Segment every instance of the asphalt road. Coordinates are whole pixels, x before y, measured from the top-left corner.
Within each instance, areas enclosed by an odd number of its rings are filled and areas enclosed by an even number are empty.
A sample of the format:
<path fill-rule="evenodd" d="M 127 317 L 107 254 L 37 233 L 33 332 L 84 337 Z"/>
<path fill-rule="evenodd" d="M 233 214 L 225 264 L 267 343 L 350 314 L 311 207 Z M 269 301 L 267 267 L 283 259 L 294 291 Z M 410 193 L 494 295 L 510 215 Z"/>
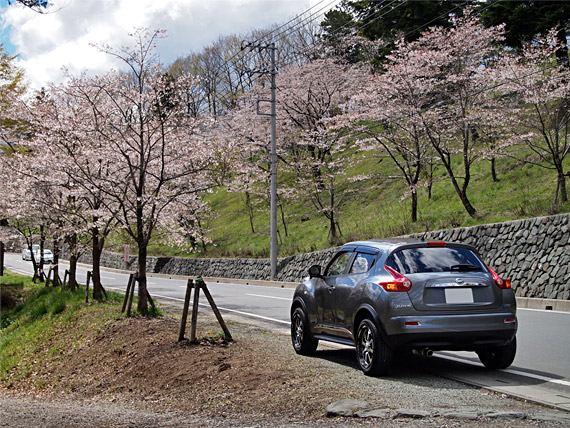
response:
<path fill-rule="evenodd" d="M 483 368 L 474 352 L 439 352 L 423 362 L 425 369 L 436 374 L 523 398 L 539 402 L 570 411 L 570 313 L 538 310 L 519 309 L 517 313 L 519 322 L 517 337 L 518 347 L 516 359 L 509 369 L 498 371 L 489 371 Z M 294 289 L 271 286 L 247 285 L 236 283 L 216 283 L 208 282 L 208 287 L 222 313 L 253 323 L 262 323 L 283 331 L 289 328 L 289 309 Z M 148 278 L 149 291 L 153 297 L 183 302 L 186 288 L 186 279 L 152 276 Z M 129 274 L 105 269 L 102 273 L 102 281 L 106 289 L 125 290 Z M 30 261 L 22 261 L 19 254 L 6 254 L 5 264 L 8 269 L 25 274 L 32 274 L 32 265 Z M 78 269 L 78 281 L 85 282 L 87 268 L 82 267 Z M 201 298 L 201 306 L 208 303 Z M 62 269 L 68 267 L 62 263 Z"/>

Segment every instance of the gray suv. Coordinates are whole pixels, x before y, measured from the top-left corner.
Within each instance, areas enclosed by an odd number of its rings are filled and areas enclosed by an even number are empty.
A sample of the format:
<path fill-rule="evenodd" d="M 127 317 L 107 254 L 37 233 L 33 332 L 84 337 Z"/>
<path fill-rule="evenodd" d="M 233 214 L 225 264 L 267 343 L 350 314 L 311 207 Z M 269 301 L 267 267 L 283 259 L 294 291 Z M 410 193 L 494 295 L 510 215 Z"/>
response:
<path fill-rule="evenodd" d="M 394 352 L 407 351 L 429 355 L 435 350 L 460 350 L 475 351 L 484 365 L 492 370 L 509 367 L 515 358 L 517 322 L 515 297 L 509 280 L 503 279 L 482 262 L 475 248 L 464 244 L 438 241 L 434 242 L 401 239 L 391 240 L 350 242 L 344 245 L 334 256 L 325 268 L 315 265 L 309 269 L 309 278 L 296 288 L 291 308 L 291 338 L 296 353 L 305 355 L 314 353 L 320 340 L 355 346 L 359 366 L 366 375 L 382 375 L 389 369 Z"/>

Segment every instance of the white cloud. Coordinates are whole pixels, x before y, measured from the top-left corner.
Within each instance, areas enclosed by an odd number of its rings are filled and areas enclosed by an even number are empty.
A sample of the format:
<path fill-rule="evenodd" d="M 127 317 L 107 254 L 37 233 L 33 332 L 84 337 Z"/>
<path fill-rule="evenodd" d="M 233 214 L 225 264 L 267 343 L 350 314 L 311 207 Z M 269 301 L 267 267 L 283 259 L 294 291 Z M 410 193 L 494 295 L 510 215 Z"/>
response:
<path fill-rule="evenodd" d="M 62 66 L 75 75 L 85 70 L 91 73 L 102 73 L 113 67 L 112 58 L 99 52 L 92 44 L 101 45 L 108 44 L 117 48 L 131 44 L 128 35 L 136 28 L 167 29 L 167 38 L 159 42 L 158 47 L 162 62 L 169 63 L 178 57 L 197 51 L 224 35 L 234 34 L 243 35 L 253 29 L 266 27 L 275 23 L 282 23 L 313 6 L 315 11 L 325 6 L 332 6 L 333 1 L 303 0 L 78 0 L 53 0 L 52 13 L 38 14 L 22 7 L 12 6 L 5 9 L 2 14 L 3 26 L 10 28 L 10 41 L 19 57 L 19 65 L 25 69 L 32 86 L 38 88 L 51 81 L 58 82 L 63 78 Z"/>

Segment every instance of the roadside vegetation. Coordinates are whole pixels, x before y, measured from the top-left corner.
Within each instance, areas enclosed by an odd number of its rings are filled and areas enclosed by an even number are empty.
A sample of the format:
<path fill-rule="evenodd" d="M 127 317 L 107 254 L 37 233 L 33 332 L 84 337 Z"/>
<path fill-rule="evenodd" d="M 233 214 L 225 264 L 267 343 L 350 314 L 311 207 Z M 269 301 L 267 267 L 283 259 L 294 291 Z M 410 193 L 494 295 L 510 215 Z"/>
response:
<path fill-rule="evenodd" d="M 32 282 L 31 278 L 6 271 L 4 276 L 0 277 L 1 310 L 0 323 L 0 383 L 7 388 L 15 381 L 28 378 L 33 375 L 38 361 L 49 355 L 55 355 L 65 350 L 71 350 L 79 346 L 82 340 L 83 330 L 97 331 L 106 321 L 119 316 L 123 297 L 119 293 L 108 292 L 108 300 L 103 303 L 85 304 L 85 294 L 83 289 L 62 292 L 59 287 L 47 287 L 43 284 Z"/>
<path fill-rule="evenodd" d="M 553 204 L 553 185 L 557 176 L 531 164 L 525 164 L 523 159 L 532 155 L 521 150 L 515 156 L 496 159 L 498 182 L 492 179 L 490 161 L 484 161 L 474 164 L 472 172 L 472 184 L 469 189 L 469 196 L 478 211 L 477 218 L 472 218 L 467 214 L 442 169 L 437 169 L 430 199 L 427 187 L 418 191 L 418 220 L 415 224 L 410 221 L 410 198 L 401 198 L 406 189 L 404 184 L 390 177 L 396 173 L 395 169 L 379 155 L 374 157 L 369 154 L 352 154 L 360 159 L 358 166 L 347 171 L 347 175 L 373 174 L 373 177 L 353 185 L 353 192 L 340 212 L 338 218 L 341 233 L 338 242 L 359 239 L 391 237 L 427 231 L 507 221 L 516 219 L 570 212 L 570 202 Z M 198 257 L 269 257 L 269 223 L 268 206 L 264 200 L 258 200 L 254 216 L 255 233 L 250 230 L 248 210 L 244 194 L 220 189 L 206 197 L 211 207 L 211 218 L 203 224 L 209 229 L 212 243 L 202 247 Z M 279 256 L 285 256 L 329 248 L 331 243 L 327 233 L 327 223 L 311 205 L 305 202 L 291 201 L 283 206 L 287 226 L 286 236 L 279 212 L 279 235 L 280 239 Z M 148 254 L 157 256 L 189 256 L 183 249 L 154 244 Z M 279 182 L 285 184 L 293 178 L 279 169 Z M 566 168 L 570 167 L 570 159 L 566 159 Z M 121 251 L 121 246 L 117 245 L 115 251 Z"/>

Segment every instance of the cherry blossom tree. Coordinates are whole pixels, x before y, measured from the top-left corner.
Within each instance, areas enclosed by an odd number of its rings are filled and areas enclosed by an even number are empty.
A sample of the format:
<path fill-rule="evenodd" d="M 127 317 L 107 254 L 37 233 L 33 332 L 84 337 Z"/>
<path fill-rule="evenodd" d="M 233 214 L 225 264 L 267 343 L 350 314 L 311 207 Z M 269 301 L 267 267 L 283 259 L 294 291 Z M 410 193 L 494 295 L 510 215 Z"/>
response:
<path fill-rule="evenodd" d="M 387 158 L 393 162 L 399 172 L 398 177 L 403 178 L 408 186 L 408 193 L 411 197 L 411 221 L 416 222 L 418 218 L 418 190 L 421 185 L 422 172 L 426 170 L 428 161 L 432 156 L 432 147 L 422 121 L 422 109 L 433 101 L 433 86 L 431 81 L 425 82 L 417 79 L 417 68 L 420 64 L 416 62 L 416 51 L 408 49 L 404 41 L 396 42 L 397 54 L 389 57 L 392 62 L 387 65 L 384 73 L 370 75 L 366 84 L 358 94 L 350 99 L 355 108 L 350 111 L 350 119 L 355 125 L 350 136 L 355 135 L 363 149 L 380 150 L 380 159 Z"/>
<path fill-rule="evenodd" d="M 412 219 L 416 218 L 417 192 L 418 180 L 423 167 L 422 161 L 431 150 L 446 170 L 450 180 L 466 211 L 473 218 L 477 213 L 468 197 L 467 191 L 471 178 L 471 165 L 486 153 L 487 149 L 477 134 L 477 127 L 488 122 L 489 112 L 485 104 L 491 66 L 498 54 L 494 44 L 502 39 L 502 27 L 484 28 L 467 9 L 464 17 L 457 19 L 455 26 L 448 29 L 434 27 L 424 32 L 418 40 L 412 42 L 398 41 L 393 53 L 387 56 L 386 74 L 372 75 L 369 85 L 363 89 L 360 102 L 367 118 L 380 120 L 382 127 L 378 133 L 371 129 L 367 132 L 395 163 L 409 187 L 412 195 Z M 457 157 L 462 161 L 458 164 L 452 160 Z"/>
<path fill-rule="evenodd" d="M 362 177 L 348 178 L 347 169 L 351 168 L 351 140 L 342 138 L 345 131 L 344 112 L 342 107 L 348 100 L 351 94 L 362 84 L 364 73 L 355 67 L 338 63 L 332 58 L 328 58 L 314 61 L 301 67 L 290 67 L 282 71 L 278 83 L 278 89 L 281 150 L 285 165 L 296 177 L 296 196 L 308 198 L 317 211 L 328 220 L 329 238 L 333 243 L 341 233 L 338 219 L 342 205 L 350 193 L 351 182 Z"/>
<path fill-rule="evenodd" d="M 503 26 L 486 28 L 466 9 L 464 17 L 458 18 L 454 27 L 448 29 L 432 28 L 422 35 L 418 41 L 410 44 L 423 59 L 423 64 L 419 69 L 418 77 L 422 81 L 434 84 L 434 102 L 422 112 L 422 121 L 430 142 L 448 174 L 454 188 L 468 214 L 475 218 L 476 211 L 468 197 L 467 192 L 471 177 L 471 166 L 485 154 L 486 148 L 476 136 L 477 127 L 488 120 L 488 111 L 484 106 L 485 94 L 488 89 L 490 72 L 494 61 L 500 53 L 496 44 L 503 39 Z M 461 159 L 459 172 L 452 161 L 452 155 L 459 155 Z M 438 65 L 437 70 L 433 69 L 433 63 Z"/>
<path fill-rule="evenodd" d="M 139 261 L 137 274 L 139 286 L 138 310 L 142 313 L 148 312 L 148 296 L 146 276 L 148 245 L 156 229 L 170 230 L 171 243 L 176 241 L 175 237 L 188 234 L 189 230 L 182 230 L 177 211 L 181 204 L 188 206 L 195 202 L 199 194 L 214 185 L 208 173 L 216 161 L 210 143 L 201 133 L 200 123 L 188 113 L 183 100 L 188 87 L 198 84 L 193 77 L 185 75 L 172 79 L 163 73 L 154 54 L 155 42 L 164 34 L 159 31 L 137 30 L 133 35 L 135 43 L 133 48 L 124 48 L 117 50 L 107 46 L 102 49 L 126 65 L 130 72 L 126 74 L 112 72 L 91 81 L 91 86 L 99 98 L 88 96 L 101 127 L 96 130 L 107 154 L 103 161 L 105 172 L 99 188 L 119 205 L 118 217 L 124 229 L 137 244 Z"/>
<path fill-rule="evenodd" d="M 513 140 L 526 145 L 535 155 L 529 162 L 556 173 L 557 181 L 554 202 L 568 202 L 566 179 L 570 174 L 566 172 L 564 162 L 570 152 L 570 71 L 567 64 L 561 64 L 557 59 L 557 53 L 560 49 L 566 53 L 567 47 L 558 41 L 556 28 L 545 37 L 538 39 L 536 43 L 524 45 L 520 56 L 513 53 L 506 55 L 497 71 L 496 76 L 503 106 L 502 112 L 509 112 L 500 116 L 509 129 Z"/>
<path fill-rule="evenodd" d="M 342 105 L 348 100 L 351 93 L 362 84 L 365 74 L 354 67 L 337 62 L 332 58 L 325 58 L 302 66 L 292 65 L 280 71 L 277 84 L 277 151 L 284 168 L 296 179 L 295 186 L 278 186 L 279 199 L 292 198 L 307 200 L 327 220 L 330 240 L 335 242 L 340 233 L 338 217 L 342 206 L 351 191 L 353 179 L 348 178 L 347 169 L 351 167 L 350 140 L 342 138 L 346 125 Z M 240 108 L 232 117 L 238 135 L 249 144 L 250 149 L 244 152 L 242 183 L 248 193 L 254 193 L 255 183 L 260 183 L 262 192 L 267 193 L 266 181 L 269 176 L 268 154 L 269 138 L 269 120 L 258 113 L 266 106 L 257 101 L 269 99 L 269 86 L 262 80 L 242 97 Z M 282 222 L 286 230 L 285 215 L 281 205 Z"/>
<path fill-rule="evenodd" d="M 61 202 L 61 195 L 57 193 L 52 181 L 46 179 L 49 175 L 48 171 L 42 168 L 33 152 L 28 149 L 16 151 L 0 156 L 0 177 L 5 185 L 0 196 L 3 202 L 2 213 L 9 219 L 9 225 L 19 232 L 26 241 L 27 246 L 30 251 L 34 272 L 34 279 L 44 280 L 44 261 L 43 257 L 46 238 L 50 235 L 54 240 L 54 254 L 57 258 L 59 238 L 67 231 L 66 225 L 68 225 L 65 214 L 58 202 Z M 39 238 L 40 252 L 36 255 L 33 250 L 32 244 Z"/>
<path fill-rule="evenodd" d="M 18 117 L 13 111 L 15 106 L 24 93 L 26 88 L 24 81 L 24 75 L 23 70 L 16 66 L 15 61 L 16 57 L 12 56 L 5 52 L 3 46 L 0 44 L 0 149 L 8 148 L 13 151 L 13 146 L 21 134 L 26 131 Z"/>
<path fill-rule="evenodd" d="M 64 215 L 67 223 L 66 233 L 58 232 L 62 240 L 66 241 L 70 260 L 70 283 L 74 286 L 77 259 L 82 251 L 84 236 L 90 236 L 93 265 L 92 272 L 94 299 L 101 300 L 103 293 L 100 270 L 100 260 L 104 245 L 105 239 L 117 224 L 116 215 L 119 206 L 107 195 L 100 188 L 102 178 L 106 173 L 103 160 L 109 156 L 104 152 L 105 142 L 100 139 L 101 135 L 96 130 L 104 125 L 95 114 L 89 95 L 95 98 L 96 90 L 90 86 L 89 79 L 68 77 L 67 83 L 57 85 L 51 85 L 39 92 L 25 106 L 23 115 L 33 131 L 33 136 L 26 143 L 33 155 L 29 161 L 36 164 L 38 169 L 46 171 L 45 180 L 49 182 L 51 187 L 50 196 L 59 195 L 58 199 L 53 202 L 53 207 L 59 207 L 60 214 Z M 63 222 L 53 221 L 53 223 L 65 228 Z"/>

